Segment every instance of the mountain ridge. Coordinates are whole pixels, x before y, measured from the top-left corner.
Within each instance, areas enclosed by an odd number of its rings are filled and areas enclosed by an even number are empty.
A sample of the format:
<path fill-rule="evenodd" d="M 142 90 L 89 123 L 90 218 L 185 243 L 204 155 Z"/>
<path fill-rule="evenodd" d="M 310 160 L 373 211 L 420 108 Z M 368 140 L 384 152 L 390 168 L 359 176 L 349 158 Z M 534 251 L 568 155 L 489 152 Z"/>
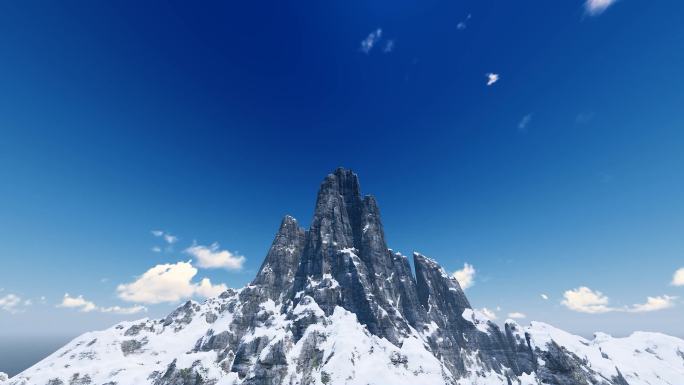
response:
<path fill-rule="evenodd" d="M 413 252 L 413 269 L 407 257 L 387 247 L 378 204 L 372 195 L 362 195 L 357 174 L 340 167 L 322 180 L 309 230 L 301 228 L 294 217 L 285 216 L 254 280 L 242 289 L 231 289 L 202 303 L 188 301 L 163 319 L 123 322 L 105 331 L 84 334 L 36 365 L 3 383 L 14 385 L 131 384 L 175 385 L 206 384 L 476 384 L 599 384 L 606 385 L 665 384 L 684 379 L 684 340 L 648 332 L 621 340 L 601 334 L 591 342 L 545 324 L 533 322 L 527 329 L 509 320 L 502 329 L 471 305 L 458 281 L 450 275 L 435 260 Z M 649 368 L 638 363 L 649 359 L 655 360 Z"/>

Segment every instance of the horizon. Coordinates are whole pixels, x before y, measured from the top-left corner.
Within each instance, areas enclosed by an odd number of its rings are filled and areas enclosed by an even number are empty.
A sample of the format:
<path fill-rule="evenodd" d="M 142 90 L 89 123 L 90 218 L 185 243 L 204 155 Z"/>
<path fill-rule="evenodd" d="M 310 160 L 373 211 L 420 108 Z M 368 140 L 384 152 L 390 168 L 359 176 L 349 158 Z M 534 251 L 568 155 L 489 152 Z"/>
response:
<path fill-rule="evenodd" d="M 508 317 L 523 325 L 538 320 L 589 339 L 597 331 L 620 337 L 644 330 L 684 338 L 684 179 L 683 126 L 684 50 L 683 3 L 647 4 L 632 0 L 601 2 L 577 0 L 556 4 L 535 0 L 522 4 L 440 0 L 367 3 L 362 0 L 340 3 L 231 4 L 211 1 L 200 7 L 177 2 L 40 4 L 32 1 L 0 4 L 0 24 L 6 38 L 0 41 L 0 85 L 0 214 L 0 371 L 14 375 L 83 332 L 105 329 L 123 320 L 163 317 L 188 299 L 200 301 L 230 288 L 241 288 L 253 279 L 285 214 L 308 229 L 321 180 L 340 166 L 357 172 L 363 193 L 377 198 L 388 247 L 409 257 L 414 250 L 434 259 L 459 281 L 471 303 L 501 325 Z"/>

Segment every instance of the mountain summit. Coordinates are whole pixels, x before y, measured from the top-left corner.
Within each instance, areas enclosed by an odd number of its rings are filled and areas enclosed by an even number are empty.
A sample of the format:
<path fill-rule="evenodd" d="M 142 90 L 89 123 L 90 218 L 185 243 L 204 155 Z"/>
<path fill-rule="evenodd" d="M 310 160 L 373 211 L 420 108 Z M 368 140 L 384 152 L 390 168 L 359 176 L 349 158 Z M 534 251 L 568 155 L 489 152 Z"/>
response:
<path fill-rule="evenodd" d="M 387 385 L 494 384 L 623 385 L 684 383 L 684 341 L 656 333 L 636 333 L 624 339 L 601 334 L 589 341 L 536 321 L 524 328 L 509 320 L 502 329 L 472 307 L 458 282 L 434 260 L 414 252 L 413 257 L 414 272 L 407 257 L 388 248 L 377 203 L 374 197 L 362 195 L 357 174 L 339 167 L 321 183 L 310 228 L 306 231 L 291 217 L 286 215 L 252 284 L 238 290 L 231 289 L 200 304 L 190 300 L 163 319 L 123 322 L 108 330 L 84 334 L 39 363 L 5 383 L 13 385 L 144 385 L 252 384 L 257 385 L 370 384 Z"/>

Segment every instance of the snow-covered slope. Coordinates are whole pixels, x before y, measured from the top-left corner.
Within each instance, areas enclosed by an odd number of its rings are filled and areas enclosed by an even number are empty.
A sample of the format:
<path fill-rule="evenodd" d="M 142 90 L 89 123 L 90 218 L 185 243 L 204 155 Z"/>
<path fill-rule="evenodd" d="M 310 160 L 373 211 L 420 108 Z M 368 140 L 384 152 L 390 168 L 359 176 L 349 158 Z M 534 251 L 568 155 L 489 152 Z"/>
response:
<path fill-rule="evenodd" d="M 254 281 L 243 289 L 227 291 L 200 304 L 189 301 L 163 319 L 125 322 L 103 331 L 84 334 L 16 377 L 0 382 L 4 385 L 100 385 L 299 384 L 390 384 L 439 385 L 443 384 L 672 385 L 684 384 L 684 341 L 656 333 L 636 333 L 624 339 L 600 334 L 590 341 L 536 321 L 525 328 L 509 320 L 502 329 L 472 308 L 459 284 L 434 260 L 415 253 L 412 270 L 408 258 L 387 248 L 375 198 L 361 195 L 356 175 L 340 168 L 321 183 L 311 228 L 301 229 L 294 218 L 286 216 Z"/>

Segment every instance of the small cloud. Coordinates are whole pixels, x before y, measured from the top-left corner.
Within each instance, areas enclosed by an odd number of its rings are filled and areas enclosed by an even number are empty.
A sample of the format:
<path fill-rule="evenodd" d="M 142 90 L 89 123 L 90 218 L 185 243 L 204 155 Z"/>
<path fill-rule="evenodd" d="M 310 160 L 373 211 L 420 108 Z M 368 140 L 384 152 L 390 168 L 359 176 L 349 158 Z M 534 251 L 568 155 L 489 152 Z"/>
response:
<path fill-rule="evenodd" d="M 526 315 L 524 313 L 518 312 L 512 312 L 508 314 L 508 317 L 514 319 L 522 319 L 526 318 Z"/>
<path fill-rule="evenodd" d="M 238 270 L 242 268 L 242 266 L 246 259 L 244 256 L 237 255 L 227 250 L 219 250 L 219 244 L 215 242 L 211 246 L 194 245 L 186 249 L 186 252 L 197 259 L 197 265 L 202 268 L 224 268 L 228 270 Z"/>
<path fill-rule="evenodd" d="M 664 296 L 652 297 L 647 297 L 647 302 L 643 304 L 635 304 L 630 307 L 626 311 L 635 313 L 656 311 L 670 308 L 674 306 L 674 301 L 677 297 L 662 295 Z"/>
<path fill-rule="evenodd" d="M 382 29 L 378 28 L 378 29 L 370 33 L 361 43 L 361 51 L 368 54 L 380 40 L 382 37 Z"/>
<path fill-rule="evenodd" d="M 115 306 L 111 307 L 100 308 L 100 311 L 104 313 L 110 313 L 126 315 L 136 314 L 142 312 L 147 312 L 147 308 L 145 306 L 137 305 L 136 306 L 126 307 Z"/>
<path fill-rule="evenodd" d="M 548 295 L 547 295 L 543 293 L 539 295 L 541 296 L 540 297 L 545 300 L 548 300 L 549 299 Z"/>
<path fill-rule="evenodd" d="M 159 264 L 149 269 L 133 282 L 126 284 L 121 284 L 117 286 L 118 297 L 126 301 L 153 304 L 165 302 L 176 302 L 196 295 L 204 297 L 225 291 L 227 288 L 225 284 L 213 285 L 209 279 L 205 278 L 198 284 L 191 281 L 199 271 L 189 262 L 180 262 L 173 264 Z"/>
<path fill-rule="evenodd" d="M 476 273 L 475 268 L 471 265 L 467 263 L 464 263 L 464 267 L 462 269 L 458 270 L 453 273 L 453 277 L 458 281 L 462 289 L 465 290 L 473 286 Z"/>
<path fill-rule="evenodd" d="M 666 295 L 655 297 L 647 297 L 647 301 L 642 304 L 634 304 L 630 306 L 618 307 L 613 307 L 609 306 L 609 298 L 598 291 L 595 291 L 587 287 L 580 287 L 576 289 L 569 290 L 564 293 L 564 300 L 560 303 L 571 310 L 584 313 L 595 314 L 611 312 L 619 312 L 638 313 L 656 311 L 673 307 L 676 297 Z"/>
<path fill-rule="evenodd" d="M 77 309 L 78 311 L 88 313 L 88 312 L 97 311 L 104 313 L 108 313 L 123 314 L 127 315 L 134 314 L 141 312 L 146 312 L 147 308 L 143 306 L 122 307 L 118 306 L 108 307 L 98 307 L 91 301 L 86 300 L 83 296 L 73 297 L 66 293 L 63 298 L 62 302 L 55 306 L 59 307 Z"/>
<path fill-rule="evenodd" d="M 167 232 L 160 230 L 152 230 L 151 233 L 153 236 L 163 238 L 163 239 L 167 244 L 171 245 L 177 242 L 178 241 L 178 237 Z"/>
<path fill-rule="evenodd" d="M 388 40 L 385 44 L 384 48 L 383 49 L 383 53 L 390 53 L 394 50 L 395 42 L 394 40 Z"/>
<path fill-rule="evenodd" d="M 587 287 L 580 287 L 576 289 L 565 291 L 564 295 L 564 299 L 561 304 L 574 311 L 593 314 L 609 312 L 613 310 L 608 305 L 610 299 L 598 291 L 594 291 Z"/>
<path fill-rule="evenodd" d="M 472 17 L 471 13 L 470 15 L 469 13 L 465 19 L 465 20 L 459 22 L 456 27 L 459 30 L 464 30 L 467 28 L 467 24 L 468 22 Z"/>
<path fill-rule="evenodd" d="M 195 292 L 196 294 L 202 297 L 208 298 L 217 296 L 228 289 L 224 284 L 217 285 L 213 285 L 208 278 L 203 278 L 197 286 L 196 285 Z"/>
<path fill-rule="evenodd" d="M 676 286 L 684 286 L 684 267 L 675 271 L 675 272 L 672 279 L 671 285 Z"/>
<path fill-rule="evenodd" d="M 22 303 L 22 299 L 18 296 L 14 294 L 10 293 L 0 298 L 0 309 L 1 309 L 10 313 L 13 314 L 19 313 L 23 311 L 21 307 Z"/>
<path fill-rule="evenodd" d="M 485 316 L 491 320 L 496 320 L 497 318 L 497 316 L 495 312 L 485 307 L 479 310 L 485 315 Z"/>
<path fill-rule="evenodd" d="M 594 115 L 594 113 L 590 112 L 581 112 L 576 116 L 575 121 L 578 124 L 584 124 L 588 123 L 593 119 Z"/>
<path fill-rule="evenodd" d="M 609 7 L 614 4 L 618 0 L 585 0 L 585 9 L 587 13 L 592 16 L 596 16 L 602 13 Z"/>
<path fill-rule="evenodd" d="M 487 81 L 487 86 L 491 86 L 497 82 L 500 78 L 500 75 L 495 73 L 490 73 L 486 74 L 488 80 Z"/>
<path fill-rule="evenodd" d="M 518 125 L 518 128 L 519 132 L 523 133 L 527 133 L 528 131 L 528 126 L 530 123 L 532 118 L 532 114 L 526 114 L 521 120 Z"/>
<path fill-rule="evenodd" d="M 97 306 L 93 302 L 85 300 L 81 294 L 77 297 L 72 297 L 66 292 L 61 303 L 57 305 L 57 307 L 70 308 L 77 309 L 82 312 L 90 312 L 96 310 Z"/>
<path fill-rule="evenodd" d="M 158 253 L 162 252 L 162 249 L 158 246 L 153 246 L 151 250 L 156 253 Z"/>
<path fill-rule="evenodd" d="M 109 278 L 105 277 L 104 277 L 100 279 L 100 283 L 107 283 L 109 280 Z"/>

